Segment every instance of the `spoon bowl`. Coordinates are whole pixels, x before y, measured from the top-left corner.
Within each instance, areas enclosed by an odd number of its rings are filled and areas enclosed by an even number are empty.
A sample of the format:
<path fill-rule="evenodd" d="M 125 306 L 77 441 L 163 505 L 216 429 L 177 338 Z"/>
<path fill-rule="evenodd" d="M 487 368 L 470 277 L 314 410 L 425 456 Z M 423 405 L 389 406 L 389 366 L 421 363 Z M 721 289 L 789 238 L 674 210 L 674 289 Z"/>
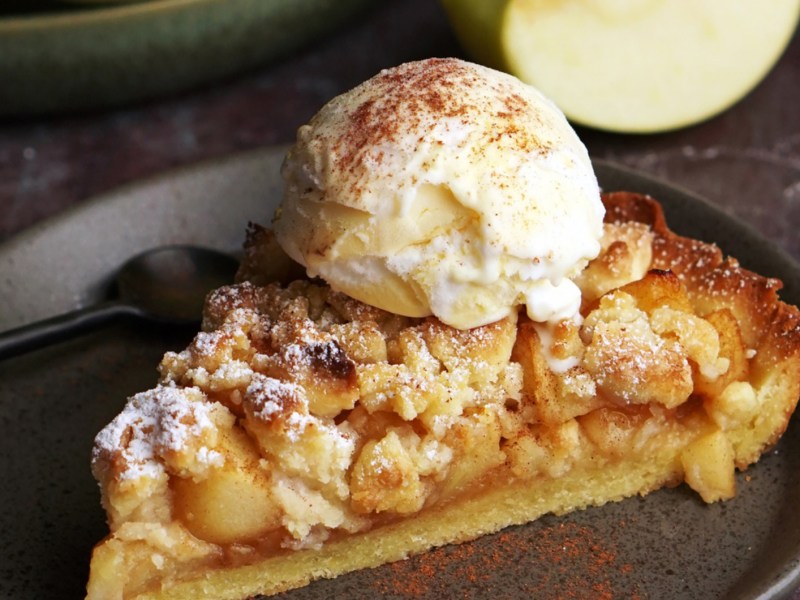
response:
<path fill-rule="evenodd" d="M 233 257 L 215 250 L 200 247 L 176 245 L 153 248 L 131 258 L 122 265 L 115 278 L 119 298 L 0 333 L 0 360 L 39 348 L 90 331 L 119 318 L 128 317 L 144 318 L 165 323 L 183 324 L 200 321 L 207 292 L 232 282 L 239 263 Z"/>
<path fill-rule="evenodd" d="M 119 271 L 116 281 L 121 302 L 140 309 L 143 317 L 175 323 L 186 323 L 199 321 L 206 295 L 210 291 L 233 281 L 238 263 L 233 257 L 207 248 L 191 246 L 163 246 L 146 251 L 128 260 Z"/>

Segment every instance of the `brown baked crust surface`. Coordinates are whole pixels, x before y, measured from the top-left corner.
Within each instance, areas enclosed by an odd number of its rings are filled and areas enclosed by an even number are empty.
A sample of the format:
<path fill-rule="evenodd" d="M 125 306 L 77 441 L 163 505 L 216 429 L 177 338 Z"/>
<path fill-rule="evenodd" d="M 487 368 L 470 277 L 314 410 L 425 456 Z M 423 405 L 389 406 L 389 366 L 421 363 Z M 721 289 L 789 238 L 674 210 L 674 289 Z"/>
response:
<path fill-rule="evenodd" d="M 164 355 L 158 387 L 130 398 L 125 410 L 96 437 L 92 468 L 100 484 L 111 533 L 94 548 L 88 592 L 89 599 L 243 598 L 302 586 L 310 581 L 388 562 L 447 543 L 463 541 L 552 512 L 558 514 L 685 482 L 710 503 L 735 494 L 734 471 L 751 465 L 782 436 L 800 395 L 800 311 L 779 300 L 780 282 L 747 271 L 713 245 L 679 236 L 669 230 L 658 202 L 642 195 L 619 192 L 604 195 L 607 227 L 602 252 L 576 280 L 584 295 L 581 320 L 544 328 L 521 315 L 468 331 L 453 330 L 436 320 L 399 317 L 359 303 L 317 282 L 297 280 L 284 287 L 267 281 L 291 279 L 297 267 L 278 255 L 269 231 L 252 225 L 238 284 L 210 294 L 202 331 L 185 351 Z"/>

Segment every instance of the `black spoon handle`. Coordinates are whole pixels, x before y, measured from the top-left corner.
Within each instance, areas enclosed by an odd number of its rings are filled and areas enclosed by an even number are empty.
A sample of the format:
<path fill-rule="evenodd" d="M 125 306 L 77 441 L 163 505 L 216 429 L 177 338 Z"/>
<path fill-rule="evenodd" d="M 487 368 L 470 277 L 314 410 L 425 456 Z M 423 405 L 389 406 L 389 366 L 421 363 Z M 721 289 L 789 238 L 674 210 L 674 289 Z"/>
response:
<path fill-rule="evenodd" d="M 118 318 L 128 316 L 142 316 L 142 312 L 138 308 L 115 301 L 109 301 L 60 315 L 0 333 L 0 360 L 25 353 L 93 330 Z"/>

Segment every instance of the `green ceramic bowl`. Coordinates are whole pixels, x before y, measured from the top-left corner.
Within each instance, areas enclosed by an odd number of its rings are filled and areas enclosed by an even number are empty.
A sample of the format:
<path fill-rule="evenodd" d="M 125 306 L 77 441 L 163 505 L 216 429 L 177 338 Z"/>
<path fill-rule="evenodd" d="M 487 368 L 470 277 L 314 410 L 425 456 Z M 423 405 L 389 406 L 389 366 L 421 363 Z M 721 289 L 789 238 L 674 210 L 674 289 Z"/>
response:
<path fill-rule="evenodd" d="M 74 6 L 55 12 L 18 14 L 0 17 L 0 117 L 82 110 L 113 106 L 183 90 L 247 69 L 284 55 L 341 24 L 369 4 L 371 0 L 151 0 L 145 2 L 91 6 Z"/>

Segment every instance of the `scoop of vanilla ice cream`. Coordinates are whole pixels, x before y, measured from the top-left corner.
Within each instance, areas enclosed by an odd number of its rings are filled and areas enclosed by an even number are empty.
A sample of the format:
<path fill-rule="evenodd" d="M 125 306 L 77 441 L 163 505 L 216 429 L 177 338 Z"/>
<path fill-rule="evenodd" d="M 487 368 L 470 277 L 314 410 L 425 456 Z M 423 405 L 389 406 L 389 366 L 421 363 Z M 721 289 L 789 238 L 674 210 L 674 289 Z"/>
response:
<path fill-rule="evenodd" d="M 560 111 L 538 91 L 506 74 L 456 59 L 428 59 L 386 70 L 327 104 L 298 133 L 296 144 L 289 151 L 282 169 L 286 190 L 274 220 L 275 235 L 285 251 L 313 276 L 320 276 L 336 290 L 393 313 L 416 317 L 434 315 L 451 326 L 467 329 L 499 320 L 523 303 L 533 321 L 546 322 L 576 316 L 581 294 L 571 279 L 599 252 L 604 210 L 588 153 Z"/>

